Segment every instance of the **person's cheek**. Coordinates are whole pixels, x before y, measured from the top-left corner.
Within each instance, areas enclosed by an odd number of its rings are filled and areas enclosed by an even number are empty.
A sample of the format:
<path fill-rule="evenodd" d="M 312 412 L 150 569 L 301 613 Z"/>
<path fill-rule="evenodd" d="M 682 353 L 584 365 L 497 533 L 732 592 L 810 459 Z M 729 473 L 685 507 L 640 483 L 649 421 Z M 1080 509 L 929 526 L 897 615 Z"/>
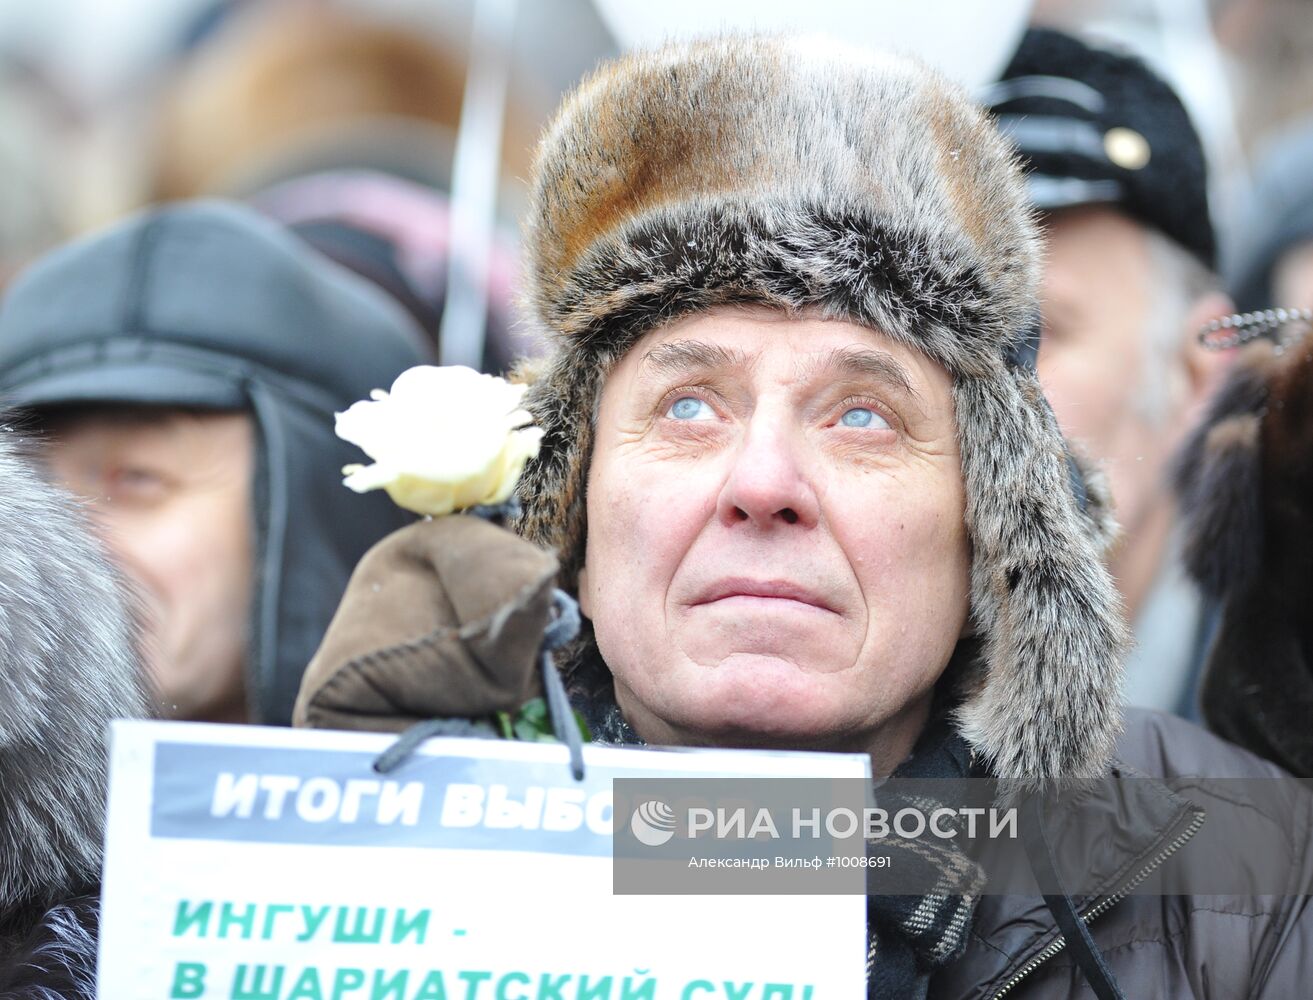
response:
<path fill-rule="evenodd" d="M 1101 359 L 1097 357 L 1088 357 L 1074 345 L 1068 343 L 1041 351 L 1038 367 L 1038 373 L 1043 391 L 1054 411 L 1059 423 L 1067 433 L 1088 437 L 1098 423 L 1100 417 L 1090 404 L 1096 404 L 1099 397 L 1094 392 L 1102 375 L 1098 365 Z"/>
<path fill-rule="evenodd" d="M 209 528 L 202 523 L 197 523 L 175 504 L 154 512 L 141 534 L 150 546 L 148 570 L 161 594 L 165 605 L 165 617 L 160 626 L 166 649 L 174 661 L 173 669 L 188 674 L 193 673 L 198 637 L 206 612 L 201 596 L 225 568 L 205 559 Z"/>
<path fill-rule="evenodd" d="M 174 715 L 175 706 L 184 710 L 188 704 L 187 688 L 191 681 L 186 653 L 185 603 L 178 589 L 179 574 L 171 566 L 177 556 L 178 534 L 168 523 L 167 512 L 159 509 L 143 510 L 107 503 L 98 506 L 95 521 L 100 535 L 113 561 L 124 576 L 132 594 L 134 612 L 140 631 L 140 648 L 148 675 L 165 714 Z"/>
<path fill-rule="evenodd" d="M 868 607 L 872 627 L 885 634 L 906 632 L 960 605 L 969 575 L 969 561 L 963 519 L 964 499 L 960 491 L 945 481 L 936 469 L 927 467 L 916 473 L 884 477 L 843 488 L 832 484 L 828 491 L 831 521 L 844 528 L 841 541 Z M 837 497 L 861 497 L 861 506 L 837 503 Z"/>
<path fill-rule="evenodd" d="M 588 551 L 588 583 L 597 637 L 614 669 L 624 673 L 624 665 L 642 663 L 659 672 L 659 665 L 666 662 L 671 643 L 668 594 L 699 524 L 692 470 L 675 471 L 671 463 L 651 460 L 650 456 L 631 454 L 609 463 L 590 483 L 590 517 Z M 644 679 L 629 678 L 642 686 Z"/>
<path fill-rule="evenodd" d="M 141 598 L 149 602 L 154 613 L 159 614 L 168 603 L 164 574 L 160 571 L 160 562 L 167 557 L 167 551 L 161 547 L 175 544 L 175 540 L 168 531 L 161 531 L 159 511 L 140 511 L 105 502 L 97 507 L 95 521 L 99 534 L 119 568 L 128 576 Z"/>
<path fill-rule="evenodd" d="M 608 498 L 604 518 L 606 527 L 599 541 L 604 555 L 595 571 L 601 570 L 603 576 L 593 578 L 594 593 L 609 607 L 622 606 L 631 628 L 654 612 L 652 597 L 663 592 L 670 573 L 669 558 L 672 531 L 677 531 L 677 496 L 669 492 L 662 477 L 650 468 L 617 467 L 603 494 Z M 607 588 L 604 595 L 596 588 Z"/>

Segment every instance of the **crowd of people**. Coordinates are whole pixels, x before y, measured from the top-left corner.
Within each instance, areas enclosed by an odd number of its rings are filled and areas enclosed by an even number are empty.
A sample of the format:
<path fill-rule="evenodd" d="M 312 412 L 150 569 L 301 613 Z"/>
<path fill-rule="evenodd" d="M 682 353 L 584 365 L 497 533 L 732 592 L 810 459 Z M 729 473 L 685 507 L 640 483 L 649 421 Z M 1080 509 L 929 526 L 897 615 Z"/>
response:
<path fill-rule="evenodd" d="M 476 656 L 531 671 L 554 585 L 579 602 L 582 630 L 556 657 L 572 701 L 599 743 L 860 751 L 878 776 L 989 777 L 1016 795 L 1092 786 L 1079 820 L 1113 846 L 1089 862 L 1090 897 L 983 896 L 966 883 L 944 896 L 868 898 L 870 997 L 1296 997 L 1313 977 L 1313 795 L 1240 805 L 1201 785 L 1192 798 L 1155 781 L 1313 776 L 1313 631 L 1303 598 L 1313 552 L 1313 119 L 1291 125 L 1258 161 L 1244 230 L 1222 243 L 1205 145 L 1176 89 L 1132 53 L 1052 28 L 1028 28 L 1000 77 L 975 95 L 911 59 L 783 38 L 729 35 L 610 60 L 564 101 L 535 149 L 518 243 L 499 235 L 491 245 L 483 370 L 529 384 L 523 402 L 544 434 L 504 531 L 417 518 L 379 493 L 344 490 L 340 473 L 360 452 L 334 433 L 334 415 L 440 354 L 451 247 L 448 165 L 459 106 L 445 56 L 419 39 L 348 18 L 291 19 L 243 50 L 239 24 L 181 74 L 166 111 L 150 206 L 39 253 L 0 248 L 0 473 L 0 997 L 92 997 L 108 720 L 122 717 L 391 730 L 433 714 L 482 719 L 526 699 L 536 682 L 445 671 L 440 635 L 468 637 L 467 620 L 513 607 Z M 1242 807 L 1259 840 L 1280 830 L 1287 893 L 1125 895 L 1144 858 L 1171 865 L 1189 885 L 1193 831 Z M 406 646 L 329 712 L 308 711 L 343 661 Z"/>

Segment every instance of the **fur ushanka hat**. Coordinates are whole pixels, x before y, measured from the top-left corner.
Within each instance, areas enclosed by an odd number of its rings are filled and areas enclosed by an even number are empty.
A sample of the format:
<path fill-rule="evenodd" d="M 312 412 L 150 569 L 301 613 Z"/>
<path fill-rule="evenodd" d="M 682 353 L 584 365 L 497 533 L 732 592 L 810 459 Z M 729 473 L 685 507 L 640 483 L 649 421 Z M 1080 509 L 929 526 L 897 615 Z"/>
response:
<path fill-rule="evenodd" d="M 561 585 L 573 592 L 584 556 L 586 475 L 592 446 L 594 404 L 607 371 L 644 333 L 689 313 L 728 303 L 755 303 L 853 321 L 874 328 L 940 362 L 953 376 L 973 562 L 970 598 L 981 651 L 957 715 L 960 731 L 996 775 L 1012 788 L 1050 788 L 1103 772 L 1120 725 L 1120 663 L 1126 636 L 1118 597 L 1100 556 L 1113 525 L 1100 496 L 1072 490 L 1071 458 L 1033 370 L 1033 331 L 1041 250 L 1023 184 L 1009 147 L 961 89 L 915 62 L 809 41 L 732 37 L 674 46 L 608 63 L 568 98 L 542 140 L 535 165 L 527 237 L 530 309 L 555 347 L 525 399 L 545 431 L 541 452 L 521 481 L 521 534 L 561 553 Z M 564 664 L 573 689 L 587 696 L 610 680 L 588 628 Z"/>

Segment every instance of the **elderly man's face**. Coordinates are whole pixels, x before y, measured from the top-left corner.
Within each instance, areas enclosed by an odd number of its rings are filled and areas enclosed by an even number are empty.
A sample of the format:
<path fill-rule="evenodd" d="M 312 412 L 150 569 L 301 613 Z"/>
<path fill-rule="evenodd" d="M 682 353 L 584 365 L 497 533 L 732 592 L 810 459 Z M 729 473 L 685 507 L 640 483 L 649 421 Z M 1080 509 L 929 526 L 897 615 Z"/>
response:
<path fill-rule="evenodd" d="M 1143 397 L 1154 388 L 1148 381 L 1171 381 L 1175 371 L 1151 370 L 1154 360 L 1146 327 L 1151 305 L 1152 258 L 1141 226 L 1112 209 L 1097 207 L 1058 212 L 1047 222 L 1048 254 L 1044 278 L 1044 330 L 1038 362 L 1041 381 L 1064 430 L 1106 466 L 1121 523 L 1131 532 L 1139 530 L 1154 491 L 1168 488 L 1160 473 L 1180 433 L 1175 421 L 1181 407 L 1180 392 L 1171 388 L 1166 412 L 1173 422 L 1164 428 L 1162 416 L 1147 415 Z M 1173 330 L 1183 317 L 1170 317 Z"/>
<path fill-rule="evenodd" d="M 602 393 L 588 483 L 588 541 L 579 597 L 614 676 L 619 703 L 640 734 L 652 742 L 845 748 L 879 752 L 882 738 L 900 727 L 914 735 L 967 618 L 970 557 L 950 377 L 942 367 L 876 332 L 848 322 L 790 318 L 768 310 L 720 310 L 691 317 L 646 336 L 616 364 Z"/>
<path fill-rule="evenodd" d="M 1231 300 L 1217 292 L 1190 295 L 1184 276 L 1156 255 L 1146 228 L 1112 207 L 1089 206 L 1053 212 L 1046 220 L 1047 254 L 1042 291 L 1044 327 L 1038 359 L 1038 374 L 1064 433 L 1105 469 L 1123 536 L 1109 561 L 1131 615 L 1138 613 L 1158 574 L 1174 514 L 1168 471 L 1171 456 L 1198 417 L 1230 360 L 1225 352 L 1208 351 L 1198 344 L 1197 332 L 1204 323 L 1232 311 Z"/>
<path fill-rule="evenodd" d="M 164 714 L 184 720 L 234 722 L 246 720 L 244 676 L 253 572 L 250 502 L 254 449 L 252 419 L 245 413 L 190 413 L 166 410 L 106 408 L 52 419 L 48 460 L 54 480 L 87 500 L 107 545 L 144 604 L 145 655 Z"/>

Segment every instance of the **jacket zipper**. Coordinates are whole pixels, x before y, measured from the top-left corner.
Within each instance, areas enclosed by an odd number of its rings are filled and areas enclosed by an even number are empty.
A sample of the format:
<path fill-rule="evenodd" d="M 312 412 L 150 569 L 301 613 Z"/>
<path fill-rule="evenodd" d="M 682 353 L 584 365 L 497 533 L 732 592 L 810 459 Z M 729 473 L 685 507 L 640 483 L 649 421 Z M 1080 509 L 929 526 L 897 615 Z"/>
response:
<path fill-rule="evenodd" d="M 1080 916 L 1087 925 L 1105 913 L 1128 895 L 1192 837 L 1204 823 L 1205 813 L 1198 811 L 1184 830 L 1118 891 L 1102 899 Z M 1010 992 L 1026 977 L 1041 965 L 1063 950 L 1067 941 L 1059 934 L 1054 940 L 1028 962 L 1005 984 L 991 996 L 990 1000 L 998 1000 Z"/>

